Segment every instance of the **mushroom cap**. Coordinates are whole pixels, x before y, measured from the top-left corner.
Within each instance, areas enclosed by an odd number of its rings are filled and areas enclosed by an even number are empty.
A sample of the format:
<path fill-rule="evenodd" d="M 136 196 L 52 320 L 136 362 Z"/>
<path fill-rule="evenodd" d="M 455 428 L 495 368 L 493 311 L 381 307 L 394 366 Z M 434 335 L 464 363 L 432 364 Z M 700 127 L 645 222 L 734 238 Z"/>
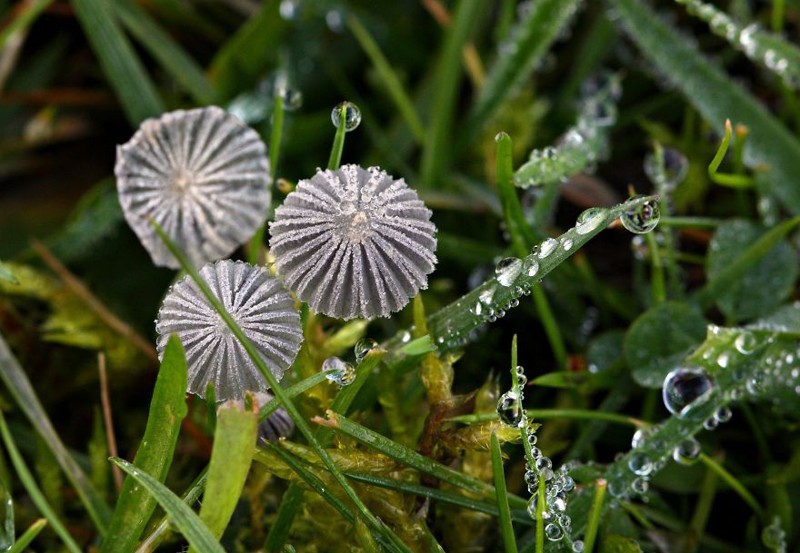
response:
<path fill-rule="evenodd" d="M 158 355 L 162 358 L 170 335 L 176 334 L 185 348 L 188 371 L 188 391 L 204 398 L 208 382 L 213 382 L 217 400 L 242 399 L 246 391 L 265 392 L 270 389 L 267 381 L 247 355 L 245 350 L 191 278 L 186 276 L 174 284 L 168 292 L 159 311 L 156 322 Z M 274 376 L 279 380 L 296 357 L 303 339 L 298 312 L 294 309 L 294 301 L 281 285 L 265 268 L 228 260 L 206 264 L 199 273 L 257 349 Z"/>
<path fill-rule="evenodd" d="M 275 220 L 270 226 L 270 244 L 278 273 L 284 277 L 285 285 L 316 311 L 339 319 L 370 318 L 388 315 L 403 308 L 419 289 L 427 288 L 427 276 L 435 267 L 436 228 L 430 220 L 432 213 L 402 179 L 396 180 L 377 167 L 365 169 L 355 165 L 346 165 L 336 170 L 319 170 L 311 179 L 302 180 L 276 211 Z"/>
<path fill-rule="evenodd" d="M 159 118 L 145 120 L 129 142 L 118 147 L 115 169 L 119 198 L 125 218 L 151 256 L 155 265 L 178 269 L 180 265 L 160 239 L 149 220 L 154 219 L 185 253 L 195 267 L 227 256 L 251 237 L 265 220 L 270 201 L 270 167 L 265 145 L 257 133 L 234 116 L 216 106 L 185 111 L 181 110 L 166 113 Z"/>

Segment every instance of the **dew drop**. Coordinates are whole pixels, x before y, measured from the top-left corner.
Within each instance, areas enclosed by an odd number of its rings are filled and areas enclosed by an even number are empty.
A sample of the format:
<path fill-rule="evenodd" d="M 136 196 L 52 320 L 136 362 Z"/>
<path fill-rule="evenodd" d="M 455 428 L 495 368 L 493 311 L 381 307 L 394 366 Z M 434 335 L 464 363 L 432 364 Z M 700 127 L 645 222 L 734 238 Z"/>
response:
<path fill-rule="evenodd" d="M 715 389 L 715 382 L 706 372 L 703 368 L 697 367 L 677 368 L 670 372 L 665 379 L 662 391 L 662 397 L 665 405 L 670 412 L 681 418 L 685 418 L 689 416 L 709 399 Z"/>
<path fill-rule="evenodd" d="M 653 464 L 649 457 L 644 453 L 635 453 L 629 458 L 628 465 L 631 471 L 640 476 L 647 476 L 653 469 Z"/>
<path fill-rule="evenodd" d="M 296 18 L 299 12 L 300 8 L 300 0 L 281 0 L 279 7 L 279 12 L 282 18 L 286 20 L 292 20 Z"/>
<path fill-rule="evenodd" d="M 572 248 L 573 244 L 573 240 L 569 238 L 563 238 L 561 242 L 562 247 L 565 251 L 569 251 Z"/>
<path fill-rule="evenodd" d="M 637 234 L 643 234 L 652 231 L 658 224 L 660 217 L 660 209 L 657 200 L 649 200 L 643 202 L 635 207 L 630 208 L 624 211 L 620 218 L 623 225 L 628 231 Z M 631 198 L 632 200 L 643 197 L 642 195 Z"/>
<path fill-rule="evenodd" d="M 631 443 L 631 448 L 636 449 L 643 445 L 653 432 L 652 428 L 640 428 L 636 430 L 632 438 Z"/>
<path fill-rule="evenodd" d="M 538 457 L 535 462 L 536 468 L 539 472 L 552 468 L 552 462 L 550 458 L 546 456 L 542 455 L 542 456 Z"/>
<path fill-rule="evenodd" d="M 349 132 L 357 128 L 361 121 L 361 112 L 357 105 L 347 101 L 344 101 L 334 107 L 331 113 L 331 119 L 334 126 L 338 129 L 343 115 L 344 113 L 344 119 L 345 131 Z"/>
<path fill-rule="evenodd" d="M 329 381 L 337 384 L 340 386 L 346 386 L 350 384 L 355 380 L 356 372 L 352 364 L 345 362 L 337 357 L 333 356 L 326 359 L 322 365 L 322 370 L 327 372 L 330 371 L 326 376 Z"/>
<path fill-rule="evenodd" d="M 703 425 L 704 429 L 709 431 L 713 431 L 714 430 L 718 427 L 719 423 L 716 419 L 716 418 L 712 416 L 704 420 Z"/>
<path fill-rule="evenodd" d="M 556 248 L 558 244 L 557 240 L 553 238 L 549 238 L 540 244 L 538 248 L 538 255 L 540 259 L 543 259 L 550 255 Z"/>
<path fill-rule="evenodd" d="M 519 427 L 524 420 L 522 407 L 518 396 L 512 392 L 507 392 L 499 398 L 497 405 L 497 413 L 501 421 L 508 426 Z"/>
<path fill-rule="evenodd" d="M 732 417 L 732 412 L 730 408 L 726 406 L 722 406 L 714 414 L 715 420 L 719 423 L 725 423 L 729 421 Z"/>
<path fill-rule="evenodd" d="M 303 98 L 302 92 L 296 89 L 288 87 L 283 87 L 277 91 L 283 99 L 283 106 L 285 111 L 292 112 L 302 108 Z"/>
<path fill-rule="evenodd" d="M 482 303 L 480 301 L 478 302 L 477 302 L 472 306 L 470 310 L 474 315 L 479 316 L 480 316 L 483 311 Z"/>
<path fill-rule="evenodd" d="M 538 489 L 539 480 L 536 472 L 530 469 L 525 471 L 524 477 L 529 493 L 536 493 L 537 487 Z"/>
<path fill-rule="evenodd" d="M 701 447 L 698 441 L 693 438 L 687 438 L 680 442 L 673 450 L 673 459 L 678 463 L 685 465 L 692 465 L 699 459 L 701 451 Z"/>
<path fill-rule="evenodd" d="M 355 346 L 354 349 L 355 358 L 357 363 L 361 363 L 366 356 L 374 349 L 378 347 L 378 343 L 374 340 L 365 338 L 358 341 Z"/>
<path fill-rule="evenodd" d="M 585 549 L 585 545 L 583 541 L 579 540 L 575 540 L 572 545 L 572 549 L 573 553 L 583 553 Z"/>
<path fill-rule="evenodd" d="M 490 305 L 493 299 L 495 289 L 494 287 L 490 287 L 480 292 L 479 297 L 480 302 L 487 305 Z"/>
<path fill-rule="evenodd" d="M 521 366 L 517 366 L 515 370 L 517 380 L 520 388 L 524 387 L 527 383 L 527 378 L 524 372 L 524 368 Z"/>
<path fill-rule="evenodd" d="M 534 260 L 533 259 L 527 269 L 527 274 L 529 277 L 533 277 L 538 273 L 539 269 L 539 263 Z"/>
<path fill-rule="evenodd" d="M 594 230 L 604 222 L 607 216 L 607 210 L 603 208 L 594 207 L 585 210 L 577 218 L 575 230 L 578 234 L 583 235 L 587 234 Z"/>
<path fill-rule="evenodd" d="M 673 188 L 684 180 L 688 171 L 689 166 L 687 158 L 678 150 L 671 148 L 665 148 L 662 150 L 663 156 L 663 163 L 659 163 L 658 156 L 652 152 L 645 157 L 644 166 L 644 170 L 649 180 L 655 184 L 664 186 L 669 189 Z"/>
<path fill-rule="evenodd" d="M 649 482 L 644 478 L 640 477 L 633 480 L 631 484 L 631 488 L 634 493 L 642 495 L 646 493 L 649 489 Z"/>
<path fill-rule="evenodd" d="M 411 338 L 411 333 L 408 331 L 404 331 L 401 335 L 400 339 L 402 343 L 406 343 L 410 342 Z"/>
<path fill-rule="evenodd" d="M 563 532 L 560 527 L 555 524 L 551 523 L 545 527 L 545 534 L 550 541 L 560 541 L 563 537 Z"/>
<path fill-rule="evenodd" d="M 730 361 L 730 354 L 727 352 L 723 352 L 718 356 L 717 360 L 717 364 L 722 368 L 727 368 L 728 365 Z"/>
<path fill-rule="evenodd" d="M 508 287 L 514 282 L 521 272 L 522 268 L 522 261 L 517 258 L 510 257 L 502 260 L 496 266 L 495 271 L 498 282 L 503 286 Z"/>
<path fill-rule="evenodd" d="M 749 332 L 743 332 L 734 340 L 734 346 L 739 353 L 746 355 L 751 354 L 755 350 L 758 341 L 755 335 Z"/>

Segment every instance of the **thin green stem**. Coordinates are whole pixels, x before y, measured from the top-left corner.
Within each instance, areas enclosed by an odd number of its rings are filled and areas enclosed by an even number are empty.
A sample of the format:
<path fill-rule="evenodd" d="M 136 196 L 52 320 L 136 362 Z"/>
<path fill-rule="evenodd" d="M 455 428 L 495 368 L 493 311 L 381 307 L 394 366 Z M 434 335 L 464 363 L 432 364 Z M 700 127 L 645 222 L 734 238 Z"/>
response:
<path fill-rule="evenodd" d="M 546 479 L 540 476 L 539 480 L 537 493 L 536 518 L 536 553 L 544 553 L 544 509 L 546 502 Z M 528 442 L 525 439 L 523 443 Z"/>
<path fill-rule="evenodd" d="M 49 523 L 69 551 L 73 553 L 81 553 L 81 549 L 71 536 L 54 511 L 38 486 L 25 461 L 18 450 L 1 411 L 0 412 L 0 433 L 9 457 L 21 481 L 32 501 Z"/>
<path fill-rule="evenodd" d="M 529 409 L 525 411 L 529 418 L 536 420 L 559 419 L 592 420 L 610 422 L 628 426 L 633 426 L 639 428 L 650 426 L 650 424 L 640 419 L 615 413 L 576 409 Z M 462 415 L 447 419 L 451 422 L 456 422 L 466 424 L 475 424 L 499 419 L 497 413 L 482 413 L 480 414 Z"/>
<path fill-rule="evenodd" d="M 666 290 L 664 270 L 659 248 L 653 233 L 649 233 L 644 236 L 649 247 L 652 269 L 651 281 L 652 289 L 653 301 L 656 305 L 662 303 L 666 300 Z"/>
<path fill-rule="evenodd" d="M 47 519 L 38 519 L 20 536 L 11 548 L 5 551 L 8 553 L 21 553 L 25 552 L 27 547 L 38 535 L 47 524 Z"/>
<path fill-rule="evenodd" d="M 712 458 L 702 452 L 700 458 L 701 462 L 714 472 L 749 505 L 756 515 L 763 521 L 765 518 L 765 512 L 751 493 L 731 474 L 721 465 Z"/>
<path fill-rule="evenodd" d="M 517 553 L 518 550 L 511 520 L 511 515 L 507 498 L 507 492 L 503 466 L 502 455 L 498 439 L 494 433 L 491 434 L 491 456 L 496 497 L 499 514 L 500 531 L 503 541 L 505 553 Z"/>
<path fill-rule="evenodd" d="M 584 537 L 584 551 L 587 553 L 592 553 L 598 532 L 607 483 L 604 479 L 597 480 L 587 527 Z"/>
<path fill-rule="evenodd" d="M 718 474 L 712 470 L 707 470 L 704 476 L 700 491 L 693 515 L 691 519 L 690 526 L 697 540 L 701 538 L 705 530 L 717 490 L 717 486 Z"/>
<path fill-rule="evenodd" d="M 222 319 L 245 350 L 248 356 L 265 378 L 272 392 L 277 398 L 325 465 L 364 518 L 373 529 L 396 545 L 398 550 L 410 551 L 391 530 L 379 521 L 368 509 L 331 458 L 315 437 L 308 423 L 282 388 L 257 349 L 199 273 L 158 224 L 151 221 L 162 240 Z M 343 121 L 339 129 L 343 129 Z"/>
<path fill-rule="evenodd" d="M 785 0 L 773 0 L 770 20 L 771 26 L 771 30 L 776 33 L 780 33 L 783 31 L 785 6 Z"/>
<path fill-rule="evenodd" d="M 330 170 L 335 170 L 339 168 L 341 164 L 341 160 L 344 146 L 346 132 L 347 108 L 347 102 L 343 102 L 340 107 L 339 118 L 339 124 L 336 131 L 327 168 Z"/>

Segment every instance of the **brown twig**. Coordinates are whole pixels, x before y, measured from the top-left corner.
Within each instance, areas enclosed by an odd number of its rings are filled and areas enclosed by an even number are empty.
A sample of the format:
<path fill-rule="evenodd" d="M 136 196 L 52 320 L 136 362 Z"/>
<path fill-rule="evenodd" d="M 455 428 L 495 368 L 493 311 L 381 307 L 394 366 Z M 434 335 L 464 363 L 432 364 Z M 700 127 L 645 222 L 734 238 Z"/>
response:
<path fill-rule="evenodd" d="M 98 368 L 100 380 L 101 403 L 103 411 L 103 415 L 109 454 L 114 457 L 119 457 L 113 426 L 113 422 L 108 387 L 105 356 L 103 352 L 98 352 Z M 122 490 L 123 480 L 123 475 L 121 469 L 116 465 L 112 465 L 112 470 L 115 487 L 118 493 Z"/>
<path fill-rule="evenodd" d="M 113 313 L 75 276 L 52 254 L 46 246 L 36 239 L 31 239 L 32 248 L 52 271 L 56 273 L 70 290 L 85 302 L 90 309 L 104 322 L 112 329 L 130 342 L 153 362 L 158 363 L 158 359 L 153 346 L 131 327 Z"/>

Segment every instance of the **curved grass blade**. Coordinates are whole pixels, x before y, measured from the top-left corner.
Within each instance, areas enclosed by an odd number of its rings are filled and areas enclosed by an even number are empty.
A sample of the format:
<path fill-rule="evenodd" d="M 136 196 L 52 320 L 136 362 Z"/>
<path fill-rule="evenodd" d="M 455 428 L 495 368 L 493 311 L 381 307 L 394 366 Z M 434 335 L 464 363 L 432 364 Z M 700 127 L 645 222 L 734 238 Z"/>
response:
<path fill-rule="evenodd" d="M 159 482 L 165 481 L 173 456 L 182 421 L 186 414 L 187 367 L 183 348 L 177 336 L 171 336 L 168 342 L 157 378 L 143 439 L 134 459 L 134 464 L 142 470 L 154 475 Z M 101 553 L 127 552 L 132 550 L 156 507 L 156 499 L 133 478 L 126 478 L 109 527 L 109 536 L 102 544 Z"/>
<path fill-rule="evenodd" d="M 765 165 L 771 170 L 771 190 L 782 202 L 788 211 L 794 214 L 800 213 L 800 187 L 796 186 L 796 175 L 800 173 L 800 142 L 762 105 L 720 69 L 705 59 L 689 40 L 660 20 L 646 4 L 633 0 L 607 0 L 615 9 L 626 31 L 644 54 L 658 67 L 720 134 L 724 134 L 725 122 L 730 117 L 749 128 L 748 142 L 745 148 L 745 163 L 752 168 Z"/>
<path fill-rule="evenodd" d="M 53 427 L 26 374 L 13 355 L 4 339 L 0 335 L 0 377 L 14 399 L 53 454 L 77 492 L 100 534 L 105 536 L 111 515 L 111 511 L 98 492 L 92 485 L 89 479 L 66 448 Z"/>
<path fill-rule="evenodd" d="M 135 127 L 145 119 L 156 116 L 165 110 L 152 82 L 130 44 L 120 28 L 112 13 L 112 4 L 102 0 L 72 0 L 71 4 L 113 89 L 116 93 L 131 125 Z"/>
<path fill-rule="evenodd" d="M 168 515 L 171 521 L 192 546 L 200 553 L 225 553 L 224 550 L 198 516 L 178 497 L 165 486 L 155 478 L 122 459 L 116 458 L 111 458 L 111 462 L 118 466 L 134 479 L 141 486 L 151 494 Z"/>
<path fill-rule="evenodd" d="M 24 553 L 27 547 L 47 525 L 47 520 L 43 518 L 33 522 L 14 544 L 13 546 L 7 549 L 5 553 Z"/>
<path fill-rule="evenodd" d="M 727 40 L 730 45 L 743 53 L 751 60 L 762 65 L 783 79 L 784 83 L 795 90 L 800 88 L 800 49 L 776 34 L 762 30 L 754 23 L 744 27 L 713 5 L 699 0 L 677 0 L 675 1 L 686 6 L 688 12 L 706 22 L 713 33 Z"/>
<path fill-rule="evenodd" d="M 469 115 L 462 140 L 465 144 L 471 138 L 530 74 L 577 10 L 581 0 L 542 0 L 532 3 L 521 21 L 512 29 L 510 37 L 507 42 L 501 45 L 499 55 L 489 71 L 484 85 Z"/>
<path fill-rule="evenodd" d="M 50 524 L 68 550 L 72 553 L 80 553 L 81 549 L 63 525 L 37 485 L 33 476 L 28 469 L 26 464 L 15 444 L 1 411 L 0 412 L 0 434 L 9 457 L 20 479 L 34 504 Z"/>
<path fill-rule="evenodd" d="M 3 469 L 0 475 L 0 514 L 2 514 L 2 524 L 0 527 L 0 549 L 5 550 L 11 547 L 15 541 L 15 515 L 14 504 L 10 488 L 6 481 L 8 477 L 6 471 L 5 463 L 3 463 Z"/>
<path fill-rule="evenodd" d="M 498 509 L 500 526 L 500 533 L 503 539 L 504 549 L 505 553 L 516 553 L 518 550 L 511 520 L 511 515 L 508 503 L 501 449 L 496 435 L 493 433 L 491 437 L 491 456 L 497 505 Z"/>
<path fill-rule="evenodd" d="M 29 28 L 42 12 L 52 4 L 54 0 L 36 0 L 23 4 L 19 4 L 13 8 L 17 13 L 13 20 L 6 24 L 0 32 L 0 50 L 4 49 L 7 43 L 11 37 L 18 33 L 23 32 Z"/>
<path fill-rule="evenodd" d="M 215 92 L 199 64 L 186 53 L 184 49 L 153 20 L 147 12 L 130 0 L 116 0 L 112 5 L 121 22 L 128 30 L 150 53 L 161 65 L 192 97 L 199 105 L 207 105 L 215 103 L 216 96 Z"/>

